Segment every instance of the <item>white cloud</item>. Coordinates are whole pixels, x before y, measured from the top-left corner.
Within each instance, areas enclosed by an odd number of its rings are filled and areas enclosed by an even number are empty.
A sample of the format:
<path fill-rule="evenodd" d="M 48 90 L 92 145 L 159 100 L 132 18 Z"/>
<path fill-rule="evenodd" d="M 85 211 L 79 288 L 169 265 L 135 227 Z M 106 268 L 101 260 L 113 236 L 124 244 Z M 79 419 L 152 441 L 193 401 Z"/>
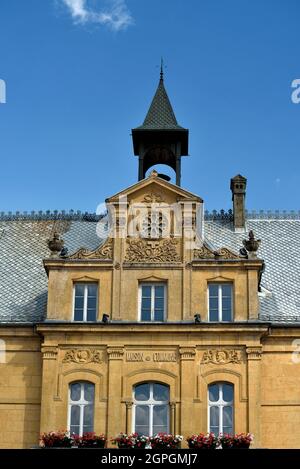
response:
<path fill-rule="evenodd" d="M 77 23 L 85 24 L 87 23 L 104 24 L 116 31 L 127 28 L 131 24 L 133 23 L 133 19 L 129 10 L 124 0 L 107 0 L 107 8 L 95 9 L 95 1 L 93 6 L 89 0 L 62 0 L 62 1 L 68 9 L 73 19 L 74 23 L 79 24 Z"/>

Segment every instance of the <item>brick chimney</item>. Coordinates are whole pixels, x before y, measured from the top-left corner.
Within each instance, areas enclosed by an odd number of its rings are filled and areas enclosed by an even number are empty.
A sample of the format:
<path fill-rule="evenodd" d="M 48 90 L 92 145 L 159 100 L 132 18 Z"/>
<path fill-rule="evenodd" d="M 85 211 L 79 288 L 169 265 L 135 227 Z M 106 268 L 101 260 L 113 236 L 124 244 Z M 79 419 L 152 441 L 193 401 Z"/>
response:
<path fill-rule="evenodd" d="M 246 191 L 247 179 L 239 174 L 232 178 L 230 184 L 230 188 L 232 192 L 233 210 L 234 224 L 234 228 L 236 232 L 245 232 L 245 224 L 246 220 L 245 211 L 245 199 Z"/>

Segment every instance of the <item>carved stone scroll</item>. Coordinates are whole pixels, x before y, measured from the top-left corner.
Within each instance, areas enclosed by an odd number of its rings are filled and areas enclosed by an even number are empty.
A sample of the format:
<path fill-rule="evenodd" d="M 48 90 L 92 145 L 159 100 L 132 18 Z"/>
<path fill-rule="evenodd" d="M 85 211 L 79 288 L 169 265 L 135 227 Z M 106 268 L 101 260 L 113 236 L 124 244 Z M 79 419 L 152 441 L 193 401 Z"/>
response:
<path fill-rule="evenodd" d="M 141 239 L 127 239 L 127 248 L 126 252 L 125 261 L 133 263 L 136 262 L 144 263 L 175 262 L 180 262 L 180 257 L 177 251 L 178 242 L 174 239 L 164 239 L 152 241 L 149 241 Z"/>
<path fill-rule="evenodd" d="M 111 260 L 113 256 L 113 242 L 111 238 L 109 238 L 105 243 L 100 245 L 98 248 L 93 251 L 88 250 L 84 248 L 81 248 L 72 255 L 67 258 L 72 259 L 104 259 Z"/>

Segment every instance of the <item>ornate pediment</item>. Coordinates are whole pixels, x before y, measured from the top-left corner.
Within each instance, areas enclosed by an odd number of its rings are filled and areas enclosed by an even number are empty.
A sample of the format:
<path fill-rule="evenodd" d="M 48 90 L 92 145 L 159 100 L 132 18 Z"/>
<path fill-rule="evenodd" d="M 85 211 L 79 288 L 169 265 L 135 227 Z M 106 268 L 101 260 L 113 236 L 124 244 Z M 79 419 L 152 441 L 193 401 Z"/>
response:
<path fill-rule="evenodd" d="M 67 258 L 70 259 L 96 259 L 111 260 L 113 256 L 113 242 L 112 238 L 110 238 L 107 240 L 97 248 L 95 250 L 91 251 L 84 248 L 81 248 L 72 255 Z"/>
<path fill-rule="evenodd" d="M 125 257 L 125 262 L 136 263 L 153 263 L 176 262 L 180 262 L 181 260 L 179 255 L 178 250 L 179 245 L 178 240 L 172 238 L 168 239 L 163 238 L 158 240 L 134 239 L 127 238 L 127 247 Z"/>
<path fill-rule="evenodd" d="M 209 248 L 204 244 L 203 243 L 202 247 L 194 249 L 193 258 L 194 260 L 207 259 L 212 259 L 217 260 L 221 259 L 230 260 L 236 260 L 240 259 L 240 257 L 228 249 L 226 248 L 221 248 L 218 250 L 214 251 Z"/>

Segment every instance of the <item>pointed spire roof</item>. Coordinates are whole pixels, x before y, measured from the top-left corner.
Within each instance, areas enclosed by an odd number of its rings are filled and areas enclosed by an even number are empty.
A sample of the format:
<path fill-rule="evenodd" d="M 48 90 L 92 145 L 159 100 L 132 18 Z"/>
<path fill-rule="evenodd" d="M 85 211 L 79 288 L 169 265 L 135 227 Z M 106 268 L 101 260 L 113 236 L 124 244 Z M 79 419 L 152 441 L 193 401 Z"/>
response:
<path fill-rule="evenodd" d="M 178 124 L 167 93 L 164 84 L 164 78 L 163 67 L 161 66 L 159 83 L 144 121 L 142 125 L 132 129 L 132 135 L 134 151 L 134 155 L 140 155 L 141 152 L 144 152 L 145 148 L 155 144 L 174 145 L 178 145 L 177 150 L 181 155 L 179 156 L 188 155 L 188 129 L 182 127 Z"/>
<path fill-rule="evenodd" d="M 183 127 L 179 126 L 176 119 L 174 112 L 164 85 L 163 71 L 162 67 L 161 67 L 159 84 L 148 111 L 142 126 L 137 127 L 137 129 L 154 130 L 183 130 Z"/>
<path fill-rule="evenodd" d="M 182 129 L 182 127 L 178 125 L 174 112 L 165 88 L 163 78 L 160 78 L 159 83 L 157 89 L 142 126 L 138 128 L 157 129 Z"/>

